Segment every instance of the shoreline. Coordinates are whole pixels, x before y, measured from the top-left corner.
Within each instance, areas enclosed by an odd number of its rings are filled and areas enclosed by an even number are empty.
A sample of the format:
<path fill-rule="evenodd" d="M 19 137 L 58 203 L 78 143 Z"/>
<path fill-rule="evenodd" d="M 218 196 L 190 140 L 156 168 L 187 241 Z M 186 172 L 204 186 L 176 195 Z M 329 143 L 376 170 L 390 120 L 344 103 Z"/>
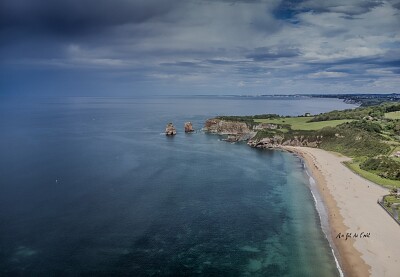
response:
<path fill-rule="evenodd" d="M 319 191 L 318 185 L 312 174 L 310 169 L 303 157 L 299 157 L 301 160 L 305 169 L 307 175 L 309 179 L 310 190 L 314 200 L 315 207 L 319 216 L 320 220 L 320 225 L 323 232 L 327 240 L 332 252 L 336 265 L 340 277 L 344 277 L 344 273 L 341 265 L 338 250 L 333 240 L 329 222 L 328 214 L 328 210 L 321 195 Z M 299 155 L 294 154 L 297 156 Z"/>
<path fill-rule="evenodd" d="M 325 189 L 327 185 L 317 165 L 313 161 L 313 157 L 306 155 L 308 154 L 297 147 L 287 147 L 283 146 L 282 149 L 298 156 L 302 159 L 310 173 L 316 184 L 317 191 L 322 200 L 327 213 L 327 221 L 329 233 L 325 234 L 336 259 L 338 259 L 339 267 L 338 272 L 343 271 L 346 276 L 369 276 L 369 267 L 361 258 L 361 254 L 352 246 L 354 242 L 351 243 L 351 246 L 340 244 L 335 241 L 335 233 L 339 230 L 346 230 L 349 228 L 344 225 L 342 216 L 340 214 L 339 210 L 335 201 L 328 191 Z M 318 208 L 317 210 L 319 214 Z"/>
<path fill-rule="evenodd" d="M 278 148 L 290 152 L 298 156 L 304 161 L 306 168 L 315 182 L 317 191 L 327 212 L 328 234 L 324 232 L 330 244 L 335 258 L 337 258 L 341 269 L 345 276 L 396 276 L 400 267 L 400 243 L 397 239 L 400 234 L 400 230 L 384 212 L 380 206 L 375 203 L 377 198 L 387 193 L 387 189 L 378 186 L 359 176 L 343 165 L 342 162 L 350 159 L 343 156 L 339 156 L 324 150 L 314 148 L 283 146 Z M 338 233 L 343 234 L 352 233 L 350 238 L 338 238 Z M 361 236 L 369 233 L 368 237 Z"/>

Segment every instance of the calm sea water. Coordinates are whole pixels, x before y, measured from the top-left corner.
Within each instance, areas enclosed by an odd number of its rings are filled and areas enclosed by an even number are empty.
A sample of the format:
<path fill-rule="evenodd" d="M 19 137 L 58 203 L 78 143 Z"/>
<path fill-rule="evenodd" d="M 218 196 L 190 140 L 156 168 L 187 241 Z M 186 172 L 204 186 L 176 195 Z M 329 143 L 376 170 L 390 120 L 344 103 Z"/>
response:
<path fill-rule="evenodd" d="M 270 113 L 296 115 L 308 112 L 314 113 L 353 107 L 338 100 L 326 99 L 203 97 L 160 97 L 156 98 L 84 98 L 42 99 L 32 102 L 3 101 L 0 107 L 0 275 L 53 276 L 111 275 L 132 276 L 191 276 L 195 275 L 246 276 L 338 276 L 338 271 L 328 243 L 322 231 L 302 162 L 293 155 L 278 151 L 258 151 L 241 144 L 231 144 L 220 141 L 218 137 L 200 132 L 183 134 L 184 121 L 192 121 L 195 128 L 200 129 L 207 118 L 223 114 L 236 115 Z M 169 121 L 178 127 L 178 135 L 170 139 L 161 133 Z"/>

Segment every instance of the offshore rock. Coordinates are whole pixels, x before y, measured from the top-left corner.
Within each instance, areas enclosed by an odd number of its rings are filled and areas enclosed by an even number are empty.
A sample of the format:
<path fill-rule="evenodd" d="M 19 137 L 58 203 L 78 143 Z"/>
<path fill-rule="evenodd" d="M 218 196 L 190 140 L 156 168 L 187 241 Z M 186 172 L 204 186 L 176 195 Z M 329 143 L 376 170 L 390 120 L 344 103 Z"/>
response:
<path fill-rule="evenodd" d="M 195 131 L 191 122 L 186 122 L 184 126 L 184 129 L 186 133 L 194 132 Z"/>
<path fill-rule="evenodd" d="M 168 123 L 165 130 L 165 133 L 167 136 L 171 136 L 176 135 L 177 131 L 176 133 L 176 128 L 174 127 L 172 123 Z"/>

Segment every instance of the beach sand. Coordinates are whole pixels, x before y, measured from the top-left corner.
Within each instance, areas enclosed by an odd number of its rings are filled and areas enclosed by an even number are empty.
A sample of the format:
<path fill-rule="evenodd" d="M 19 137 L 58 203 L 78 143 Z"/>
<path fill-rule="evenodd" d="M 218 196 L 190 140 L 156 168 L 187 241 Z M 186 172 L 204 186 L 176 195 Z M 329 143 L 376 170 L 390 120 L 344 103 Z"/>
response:
<path fill-rule="evenodd" d="M 359 176 L 342 164 L 343 161 L 349 160 L 349 158 L 333 153 L 319 149 L 303 147 L 281 147 L 285 150 L 295 153 L 303 158 L 316 181 L 319 192 L 328 211 L 328 217 L 332 240 L 334 244 L 335 252 L 345 276 L 382 276 L 395 277 L 400 276 L 400 227 L 386 212 L 382 207 L 377 204 L 377 198 L 389 193 L 387 189 L 383 188 Z M 336 238 L 339 233 L 344 234 L 343 238 Z M 351 233 L 351 238 L 346 239 L 346 233 Z M 360 236 L 369 234 L 369 237 Z M 355 233 L 358 237 L 354 238 Z"/>

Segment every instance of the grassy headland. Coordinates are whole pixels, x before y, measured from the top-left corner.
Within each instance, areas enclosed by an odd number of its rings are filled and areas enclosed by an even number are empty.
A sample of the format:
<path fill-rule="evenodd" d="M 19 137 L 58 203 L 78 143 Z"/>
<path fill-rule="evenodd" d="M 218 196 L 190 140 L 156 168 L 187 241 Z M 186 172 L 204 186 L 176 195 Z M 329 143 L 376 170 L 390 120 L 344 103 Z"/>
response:
<path fill-rule="evenodd" d="M 313 116 L 285 117 L 273 114 L 250 116 L 241 116 L 219 117 L 219 119 L 244 122 L 254 130 L 258 130 L 253 140 L 260 141 L 268 137 L 274 142 L 279 141 L 292 140 L 307 141 L 307 146 L 316 147 L 330 151 L 334 151 L 353 158 L 352 163 L 347 163 L 348 167 L 361 176 L 383 186 L 391 188 L 400 188 L 400 158 L 394 156 L 400 149 L 400 120 L 397 116 L 400 112 L 400 103 L 384 103 L 384 104 L 340 111 L 333 111 Z"/>
<path fill-rule="evenodd" d="M 293 117 L 289 118 L 285 118 L 267 119 L 255 119 L 254 121 L 258 123 L 266 123 L 277 124 L 282 125 L 289 124 L 292 130 L 317 130 L 321 129 L 325 127 L 334 127 L 338 125 L 344 123 L 352 121 L 350 120 L 333 120 L 327 121 L 313 122 L 309 121 L 314 117 Z"/>

